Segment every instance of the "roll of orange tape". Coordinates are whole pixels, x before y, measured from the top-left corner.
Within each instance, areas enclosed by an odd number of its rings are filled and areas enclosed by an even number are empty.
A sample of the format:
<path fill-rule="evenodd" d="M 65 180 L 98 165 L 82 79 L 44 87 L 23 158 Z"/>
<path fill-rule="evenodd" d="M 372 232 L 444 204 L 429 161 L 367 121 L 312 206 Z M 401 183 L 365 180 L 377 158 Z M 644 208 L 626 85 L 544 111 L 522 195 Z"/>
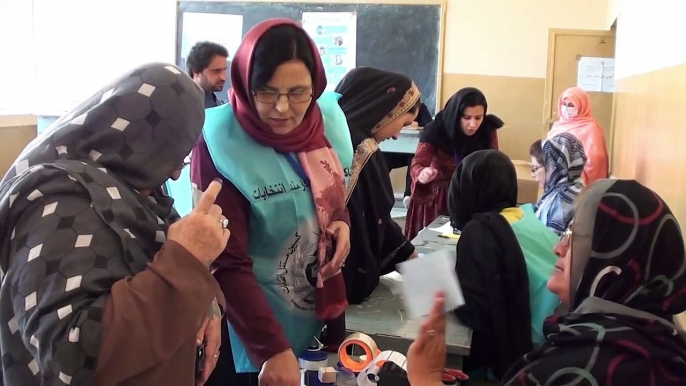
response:
<path fill-rule="evenodd" d="M 375 341 L 369 336 L 365 334 L 356 332 L 347 337 L 340 346 L 338 352 L 339 360 L 343 366 L 357 373 L 358 373 L 364 369 L 381 353 Z M 347 353 L 347 348 L 354 345 L 357 345 L 363 349 L 365 353 L 364 360 L 358 361 L 350 357 Z"/>

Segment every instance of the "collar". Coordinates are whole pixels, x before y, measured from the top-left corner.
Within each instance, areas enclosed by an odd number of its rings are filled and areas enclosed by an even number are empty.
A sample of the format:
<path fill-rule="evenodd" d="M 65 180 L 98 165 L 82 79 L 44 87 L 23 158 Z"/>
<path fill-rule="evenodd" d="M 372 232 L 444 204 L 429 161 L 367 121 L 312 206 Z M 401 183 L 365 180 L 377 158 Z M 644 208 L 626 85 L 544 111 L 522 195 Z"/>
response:
<path fill-rule="evenodd" d="M 524 217 L 524 211 L 519 208 L 513 207 L 509 207 L 511 208 L 506 208 L 501 211 L 500 214 L 507 220 L 510 225 L 519 221 L 523 219 Z"/>
<path fill-rule="evenodd" d="M 215 107 L 219 105 L 220 104 L 216 95 L 214 92 L 206 90 L 202 90 L 204 91 L 204 98 L 205 108 Z"/>
<path fill-rule="evenodd" d="M 574 314 L 590 314 L 594 313 L 615 314 L 656 321 L 663 324 L 676 331 L 675 325 L 669 321 L 647 312 L 631 308 L 624 305 L 596 297 L 590 297 L 583 300 L 576 310 L 573 311 Z"/>

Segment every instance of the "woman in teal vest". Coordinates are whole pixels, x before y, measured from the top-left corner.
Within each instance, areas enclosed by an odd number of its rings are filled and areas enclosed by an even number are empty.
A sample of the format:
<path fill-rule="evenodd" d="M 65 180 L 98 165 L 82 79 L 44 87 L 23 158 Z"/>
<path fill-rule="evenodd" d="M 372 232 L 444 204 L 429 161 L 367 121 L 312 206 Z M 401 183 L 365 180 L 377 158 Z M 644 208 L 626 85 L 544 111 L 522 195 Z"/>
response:
<path fill-rule="evenodd" d="M 502 152 L 495 150 L 481 150 L 473 153 L 464 159 L 453 175 L 449 191 L 448 204 L 452 226 L 462 232 L 457 247 L 456 271 L 463 290 L 465 305 L 453 311 L 461 322 L 473 329 L 472 349 L 464 364 L 465 371 L 488 368 L 492 369 L 496 377 L 501 377 L 511 364 L 544 340 L 542 329 L 544 319 L 553 314 L 560 302 L 558 297 L 547 289 L 546 285 L 557 259 L 552 250 L 559 238 L 538 219 L 530 207 L 516 208 L 518 190 L 516 172 L 511 160 Z"/>
<path fill-rule="evenodd" d="M 315 45 L 298 23 L 285 19 L 272 19 L 259 24 L 247 33 L 231 64 L 229 104 L 207 110 L 202 139 L 193 151 L 191 178 L 195 188 L 203 191 L 214 178 L 224 179 L 224 187 L 216 202 L 230 222 L 231 242 L 213 266 L 215 276 L 227 298 L 226 311 L 228 326 L 224 334 L 218 366 L 208 384 L 256 384 L 259 370 L 260 385 L 300 386 L 300 372 L 296 357 L 314 343 L 326 321 L 340 318 L 347 304 L 341 268 L 349 251 L 349 219 L 345 203 L 345 178 L 352 163 L 353 150 L 345 116 L 338 104 L 339 94 L 327 92 L 325 72 Z"/>

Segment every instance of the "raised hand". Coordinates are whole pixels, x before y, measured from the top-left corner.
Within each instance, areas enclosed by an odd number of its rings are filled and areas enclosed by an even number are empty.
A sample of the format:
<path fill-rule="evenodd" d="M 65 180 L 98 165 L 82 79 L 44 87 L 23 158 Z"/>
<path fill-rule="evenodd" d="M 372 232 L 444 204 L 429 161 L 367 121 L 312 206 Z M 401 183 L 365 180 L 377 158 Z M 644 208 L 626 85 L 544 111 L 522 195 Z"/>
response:
<path fill-rule="evenodd" d="M 192 212 L 175 223 L 171 225 L 168 232 L 167 239 L 177 242 L 181 245 L 206 266 L 213 262 L 225 248 L 230 236 L 230 231 L 224 225 L 226 221 L 219 206 L 214 204 L 222 186 L 221 180 L 215 179 L 202 195 Z"/>
<path fill-rule="evenodd" d="M 423 169 L 419 173 L 418 177 L 418 181 L 423 184 L 427 184 L 430 182 L 434 180 L 438 173 L 438 169 L 431 167 L 427 167 Z"/>
<path fill-rule="evenodd" d="M 443 310 L 445 302 L 445 296 L 442 294 L 437 294 L 432 308 L 427 318 L 422 324 L 418 338 L 411 344 L 407 356 L 408 376 L 411 386 L 427 386 L 442 385 L 442 378 L 446 360 L 446 316 Z"/>

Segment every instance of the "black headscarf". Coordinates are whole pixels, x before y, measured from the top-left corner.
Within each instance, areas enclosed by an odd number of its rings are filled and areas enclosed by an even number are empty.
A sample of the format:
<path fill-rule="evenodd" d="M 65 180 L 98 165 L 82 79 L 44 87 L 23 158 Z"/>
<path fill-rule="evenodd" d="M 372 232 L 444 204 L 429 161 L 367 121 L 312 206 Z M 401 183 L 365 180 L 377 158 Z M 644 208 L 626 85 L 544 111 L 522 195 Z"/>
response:
<path fill-rule="evenodd" d="M 421 102 L 418 115 L 416 119 L 415 120 L 418 124 L 418 126 L 423 128 L 424 127 L 430 123 L 433 119 L 433 117 L 430 112 L 426 104 L 422 103 Z"/>
<path fill-rule="evenodd" d="M 336 87 L 336 92 L 342 95 L 339 103 L 347 118 L 355 153 L 348 191 L 347 207 L 350 214 L 351 233 L 350 238 L 351 249 L 346 265 L 343 270 L 349 304 L 359 304 L 370 296 L 378 284 L 380 276 L 393 270 L 395 265 L 405 260 L 414 252 L 414 248 L 404 235 L 400 227 L 389 216 L 395 201 L 388 169 L 377 142 L 372 136 L 380 128 L 402 117 L 419 102 L 420 92 L 412 81 L 403 75 L 368 67 L 358 67 L 347 74 Z"/>
<path fill-rule="evenodd" d="M 507 155 L 497 150 L 481 150 L 473 153 L 464 159 L 453 174 L 448 195 L 448 206 L 452 226 L 461 230 L 476 214 L 491 212 L 499 213 L 503 209 L 516 206 L 518 190 L 516 172 L 514 165 Z"/>
<path fill-rule="evenodd" d="M 514 165 L 505 154 L 497 150 L 479 150 L 466 157 L 453 174 L 448 197 L 449 210 L 452 225 L 463 232 L 457 247 L 457 263 L 456 270 L 462 286 L 466 305 L 453 311 L 461 322 L 473 329 L 472 351 L 465 363 L 465 368 L 489 367 L 499 379 L 506 372 L 510 365 L 532 349 L 531 320 L 531 310 L 526 262 L 517 238 L 510 224 L 500 213 L 503 209 L 516 206 L 517 196 L 517 180 Z"/>
<path fill-rule="evenodd" d="M 370 67 L 357 67 L 347 74 L 336 87 L 335 91 L 342 95 L 339 103 L 346 116 L 351 133 L 354 148 L 363 140 L 371 137 L 377 130 L 402 116 L 415 106 L 420 96 L 419 90 L 408 77 L 401 74 L 385 71 Z"/>
<path fill-rule="evenodd" d="M 102 89 L 55 123 L 26 147 L 2 181 L 0 188 L 0 264 L 3 275 L 3 284 L 0 291 L 0 337 L 5 381 L 16 385 L 62 384 L 66 378 L 79 385 L 91 384 L 99 352 L 105 301 L 114 282 L 144 271 L 165 242 L 169 224 L 178 219 L 172 199 L 161 194 L 160 186 L 178 169 L 201 135 L 204 118 L 202 91 L 182 69 L 172 65 L 156 63 L 138 67 Z M 156 189 L 150 196 L 143 196 L 137 190 Z"/>
<path fill-rule="evenodd" d="M 684 385 L 686 378 L 686 346 L 672 323 L 672 316 L 686 311 L 686 255 L 680 227 L 668 206 L 657 194 L 634 180 L 599 180 L 581 197 L 571 229 L 570 297 L 572 313 L 549 318 L 544 325 L 546 341 L 542 347 L 523 357 L 509 372 L 507 385 L 559 384 L 648 385 Z"/>
<path fill-rule="evenodd" d="M 466 108 L 465 99 L 475 97 L 486 101 L 484 94 L 476 88 L 468 87 L 460 90 L 449 99 L 446 105 L 424 129 L 420 137 L 420 142 L 427 142 L 437 147 L 446 153 L 462 159 L 477 150 L 489 149 L 492 132 L 502 127 L 504 123 L 501 119 L 494 115 L 485 115 L 483 122 L 476 133 L 472 136 L 468 136 L 462 131 L 460 120 Z M 484 105 L 484 113 L 486 114 L 488 108 L 487 101 Z"/>

